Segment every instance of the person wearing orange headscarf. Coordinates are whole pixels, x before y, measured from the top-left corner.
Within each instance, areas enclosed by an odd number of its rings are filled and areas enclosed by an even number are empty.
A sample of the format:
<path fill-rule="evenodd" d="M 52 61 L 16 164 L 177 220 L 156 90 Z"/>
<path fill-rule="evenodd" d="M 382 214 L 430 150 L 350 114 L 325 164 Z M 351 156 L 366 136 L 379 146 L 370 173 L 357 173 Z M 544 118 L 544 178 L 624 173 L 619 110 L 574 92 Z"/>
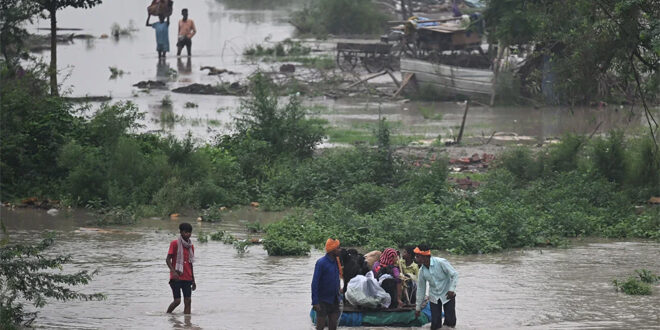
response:
<path fill-rule="evenodd" d="M 413 250 L 416 256 L 416 261 L 420 266 L 417 286 L 416 309 L 415 315 L 419 318 L 422 302 L 426 293 L 427 283 L 429 284 L 429 291 L 431 314 L 431 329 L 433 330 L 441 328 L 443 324 L 452 327 L 456 326 L 456 319 L 455 302 L 456 296 L 455 292 L 458 279 L 458 273 L 445 258 L 432 257 L 429 247 L 425 245 L 420 245 Z M 443 308 L 445 316 L 444 323 L 442 323 L 442 314 Z"/>
<path fill-rule="evenodd" d="M 341 252 L 340 241 L 337 239 L 328 238 L 325 245 L 326 255 L 317 260 L 311 285 L 312 305 L 316 313 L 316 329 L 320 330 L 324 329 L 327 323 L 329 330 L 337 329 L 339 316 L 340 286 L 340 281 L 341 267 L 339 261 L 339 256 Z"/>

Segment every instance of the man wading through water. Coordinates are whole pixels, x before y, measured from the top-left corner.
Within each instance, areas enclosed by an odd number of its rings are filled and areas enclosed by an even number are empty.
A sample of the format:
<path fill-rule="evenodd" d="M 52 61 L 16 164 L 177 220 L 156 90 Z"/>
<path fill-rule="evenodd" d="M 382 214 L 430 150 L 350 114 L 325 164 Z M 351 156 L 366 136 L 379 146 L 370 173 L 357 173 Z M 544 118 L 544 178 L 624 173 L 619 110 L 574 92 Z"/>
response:
<path fill-rule="evenodd" d="M 418 278 L 415 316 L 419 318 L 422 302 L 426 293 L 427 283 L 431 286 L 429 292 L 431 307 L 431 330 L 442 328 L 442 311 L 444 307 L 445 316 L 444 325 L 451 327 L 456 326 L 455 299 L 456 296 L 455 291 L 458 279 L 458 273 L 445 258 L 432 257 L 429 247 L 424 245 L 419 245 L 414 251 L 416 257 L 416 261 L 420 266 Z"/>
<path fill-rule="evenodd" d="M 166 259 L 166 263 L 170 271 L 170 279 L 169 284 L 172 290 L 174 299 L 167 309 L 167 313 L 171 313 L 181 303 L 181 292 L 183 292 L 184 302 L 184 314 L 191 314 L 191 295 L 192 291 L 196 290 L 196 285 L 193 271 L 194 253 L 194 247 L 190 239 L 192 231 L 192 226 L 188 223 L 181 223 L 179 227 L 180 231 L 180 236 L 171 242 Z"/>
<path fill-rule="evenodd" d="M 191 56 L 191 41 L 192 37 L 196 34 L 197 30 L 193 20 L 188 19 L 188 9 L 184 8 L 181 13 L 182 13 L 182 18 L 178 24 L 178 33 L 177 52 L 177 56 L 180 56 L 183 48 L 185 46 L 187 50 L 187 56 Z"/>
<path fill-rule="evenodd" d="M 326 252 L 325 256 L 317 260 L 315 267 L 311 288 L 312 296 L 312 303 L 313 307 L 316 312 L 316 329 L 321 330 L 325 328 L 327 319 L 328 329 L 333 330 L 337 329 L 339 314 L 340 286 L 340 276 L 341 272 L 340 267 L 339 258 L 341 250 L 340 245 L 340 241 L 329 238 L 326 242 L 325 248 Z"/>

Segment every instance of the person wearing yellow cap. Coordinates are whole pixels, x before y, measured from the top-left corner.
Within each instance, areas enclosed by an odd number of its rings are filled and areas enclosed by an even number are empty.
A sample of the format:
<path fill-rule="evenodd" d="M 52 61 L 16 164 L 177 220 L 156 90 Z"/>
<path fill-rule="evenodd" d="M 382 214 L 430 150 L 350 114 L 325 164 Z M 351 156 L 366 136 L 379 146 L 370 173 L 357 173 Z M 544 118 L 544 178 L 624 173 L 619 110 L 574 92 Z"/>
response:
<path fill-rule="evenodd" d="M 418 278 L 416 298 L 416 317 L 420 316 L 421 305 L 426 293 L 427 283 L 429 284 L 429 291 L 431 315 L 431 329 L 433 330 L 441 328 L 443 324 L 454 328 L 456 324 L 455 302 L 456 296 L 455 292 L 458 279 L 458 273 L 445 258 L 432 257 L 429 247 L 425 245 L 420 245 L 414 249 L 416 261 L 420 266 Z M 443 308 L 445 315 L 444 323 L 442 323 L 442 312 Z"/>
<path fill-rule="evenodd" d="M 332 330 L 337 329 L 339 316 L 340 286 L 340 281 L 341 267 L 339 261 L 339 256 L 341 252 L 340 243 L 338 239 L 329 238 L 325 245 L 326 255 L 317 260 L 311 285 L 312 305 L 316 313 L 316 329 L 320 330 L 324 329 L 327 323 L 328 329 Z"/>

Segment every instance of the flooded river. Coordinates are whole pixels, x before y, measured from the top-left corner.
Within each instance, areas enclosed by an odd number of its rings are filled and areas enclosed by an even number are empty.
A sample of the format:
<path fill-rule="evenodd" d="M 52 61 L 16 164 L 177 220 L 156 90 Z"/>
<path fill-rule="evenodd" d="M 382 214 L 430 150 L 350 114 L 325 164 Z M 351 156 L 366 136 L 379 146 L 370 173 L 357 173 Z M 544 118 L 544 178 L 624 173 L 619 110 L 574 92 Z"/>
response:
<path fill-rule="evenodd" d="M 309 317 L 311 280 L 315 261 L 323 254 L 315 249 L 309 257 L 271 257 L 259 246 L 252 246 L 246 254 L 240 255 L 230 246 L 218 242 L 198 243 L 195 234 L 201 230 L 208 232 L 221 229 L 245 236 L 245 222 L 260 221 L 271 222 L 277 215 L 246 209 L 232 212 L 221 224 L 194 223 L 193 239 L 196 249 L 195 271 L 198 289 L 193 295 L 192 316 L 183 316 L 181 306 L 173 316 L 163 313 L 172 298 L 168 283 L 168 271 L 164 261 L 169 243 L 176 235 L 179 221 L 148 219 L 133 227 L 118 227 L 109 232 L 103 233 L 81 230 L 89 216 L 81 212 L 53 217 L 36 210 L 9 210 L 2 208 L 2 215 L 13 241 L 37 239 L 45 230 L 54 230 L 59 235 L 53 252 L 72 254 L 75 269 L 99 269 L 99 273 L 83 292 L 105 292 L 108 300 L 95 302 L 50 302 L 41 312 L 36 325 L 48 328 L 111 329 L 127 328 L 136 329 L 313 329 Z M 457 303 L 458 329 L 572 329 L 576 328 L 647 329 L 660 327 L 660 287 L 655 287 L 653 296 L 629 296 L 615 292 L 611 282 L 614 278 L 624 279 L 641 267 L 660 273 L 660 243 L 654 242 L 576 241 L 568 249 L 518 250 L 492 255 L 446 256 L 460 273 Z"/>
<path fill-rule="evenodd" d="M 171 299 L 165 257 L 169 241 L 176 237 L 179 220 L 145 219 L 138 225 L 105 232 L 81 230 L 89 216 L 83 212 L 52 217 L 40 211 L 1 209 L 2 215 L 13 241 L 35 240 L 46 230 L 56 231 L 59 236 L 53 251 L 73 255 L 73 266 L 65 269 L 99 269 L 99 273 L 83 292 L 104 292 L 108 300 L 97 302 L 52 302 L 41 310 L 36 326 L 49 328 L 112 329 L 126 328 L 143 329 L 310 329 L 310 284 L 315 260 L 323 254 L 315 250 L 309 257 L 271 257 L 259 246 L 252 246 L 245 255 L 240 255 L 230 246 L 219 242 L 197 243 L 196 234 L 200 231 L 228 230 L 240 236 L 245 234 L 244 223 L 253 221 L 268 222 L 279 216 L 248 210 L 238 211 L 220 224 L 195 224 L 196 274 L 198 290 L 193 297 L 193 314 L 186 318 L 180 312 L 167 316 L 164 312 Z M 294 28 L 287 23 L 289 13 L 302 5 L 302 1 L 247 1 L 177 0 L 169 39 L 173 52 L 179 10 L 186 6 L 200 31 L 193 40 L 193 57 L 177 59 L 171 51 L 164 63 L 159 64 L 156 56 L 154 30 L 144 27 L 146 2 L 133 0 L 108 0 L 91 10 L 67 9 L 58 14 L 59 27 L 82 28 L 82 32 L 94 35 L 109 34 L 113 22 L 127 28 L 130 21 L 138 30 L 130 36 L 104 39 L 80 40 L 58 47 L 61 82 L 72 96 L 111 95 L 115 101 L 130 100 L 146 113 L 145 130 L 184 136 L 188 130 L 203 141 L 226 129 L 240 102 L 238 98 L 230 96 L 196 96 L 153 90 L 148 93 L 139 92 L 132 85 L 140 81 L 161 79 L 164 71 L 177 73 L 169 89 L 193 83 L 214 84 L 221 81 L 243 81 L 256 67 L 240 56 L 245 47 L 263 42 L 266 37 L 276 42 L 291 36 Z M 561 328 L 660 328 L 660 288 L 656 287 L 654 296 L 636 297 L 616 293 L 611 283 L 613 278 L 625 278 L 641 267 L 660 273 L 660 244 L 656 242 L 576 241 L 570 249 L 526 250 L 483 256 L 446 256 L 460 273 L 457 303 L 458 329 Z M 641 116 L 628 116 L 626 108 L 615 111 L 592 108 L 569 111 L 565 109 L 475 108 L 470 112 L 467 134 L 479 136 L 503 131 L 532 136 L 540 140 L 567 132 L 589 133 L 602 121 L 601 131 L 616 127 L 636 128 L 643 122 Z M 380 110 L 390 121 L 400 122 L 404 133 L 431 137 L 452 135 L 460 121 L 463 105 L 452 103 L 380 103 L 376 100 L 352 99 L 335 100 L 320 98 L 305 102 L 327 106 L 319 115 L 334 125 L 351 128 L 362 123 L 376 122 Z M 172 125 L 162 124 L 163 109 L 159 104 L 166 95 L 173 101 L 172 114 L 183 118 Z M 206 65 L 229 69 L 239 74 L 220 78 L 206 75 L 200 68 Z M 443 114 L 434 120 L 424 119 L 423 109 L 432 108 Z M 110 80 L 110 66 L 127 72 L 122 76 Z M 41 19 L 34 27 L 47 27 L 49 23 Z M 184 108 L 188 101 L 198 104 L 197 108 Z"/>
<path fill-rule="evenodd" d="M 243 58 L 242 53 L 245 48 L 259 44 L 269 45 L 293 36 L 294 29 L 288 22 L 290 13 L 304 4 L 304 0 L 255 0 L 251 1 L 221 0 L 177 0 L 169 33 L 171 50 L 164 62 L 157 60 L 154 30 L 146 26 L 145 1 L 129 0 L 111 0 L 91 9 L 67 9 L 58 13 L 59 27 L 83 29 L 75 32 L 95 36 L 89 40 L 74 39 L 73 43 L 58 45 L 58 65 L 63 92 L 71 96 L 112 96 L 113 101 L 132 101 L 145 113 L 144 130 L 184 137 L 188 132 L 203 141 L 208 141 L 218 133 L 227 132 L 240 104 L 240 98 L 233 96 L 193 95 L 173 93 L 169 90 L 195 83 L 212 84 L 223 82 L 245 82 L 249 75 L 259 67 L 265 70 L 276 71 L 281 63 L 256 63 Z M 494 109 L 473 105 L 468 117 L 465 136 L 489 137 L 494 131 L 513 133 L 541 142 L 546 138 L 558 137 L 567 132 L 590 134 L 600 123 L 600 132 L 606 132 L 613 128 L 634 129 L 646 124 L 638 109 L 632 115 L 628 108 L 592 108 L 568 109 L 562 108 L 498 107 Z M 321 97 L 304 100 L 306 104 L 323 108 L 315 115 L 328 121 L 330 125 L 341 129 L 371 131 L 381 113 L 393 124 L 395 134 L 410 135 L 424 139 L 456 136 L 461 122 L 464 106 L 453 102 L 392 102 L 375 96 L 370 98 L 352 98 L 336 99 Z M 177 58 L 175 43 L 180 9 L 187 7 L 199 31 L 193 39 L 193 56 Z M 148 80 L 168 80 L 168 90 L 139 91 L 133 84 Z M 136 28 L 129 36 L 99 38 L 102 34 L 110 35 L 113 23 L 123 28 Z M 205 66 L 223 68 L 238 73 L 234 75 L 210 76 L 200 68 Z M 36 20 L 31 32 L 43 34 L 47 31 L 35 29 L 49 27 L 49 20 Z M 321 42 L 309 41 L 311 48 L 327 49 L 333 42 L 329 40 Z M 110 66 L 125 71 L 123 75 L 111 79 Z M 161 101 L 167 97 L 171 100 L 172 107 L 161 107 Z M 46 50 L 42 55 L 46 62 L 50 56 Z M 196 103 L 197 107 L 185 107 L 188 102 Z"/>

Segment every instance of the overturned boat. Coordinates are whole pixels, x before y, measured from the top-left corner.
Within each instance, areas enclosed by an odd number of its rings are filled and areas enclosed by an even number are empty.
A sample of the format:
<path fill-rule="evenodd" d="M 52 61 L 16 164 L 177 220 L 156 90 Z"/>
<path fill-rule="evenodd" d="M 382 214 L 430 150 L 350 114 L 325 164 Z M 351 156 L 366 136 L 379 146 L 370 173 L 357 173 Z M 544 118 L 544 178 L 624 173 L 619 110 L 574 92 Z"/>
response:
<path fill-rule="evenodd" d="M 404 79 L 413 79 L 418 85 L 418 87 L 429 86 L 443 95 L 454 97 L 459 96 L 484 100 L 489 100 L 494 90 L 494 72 L 490 69 L 471 68 L 462 66 L 451 65 L 411 58 L 401 58 L 400 62 L 401 72 Z"/>

